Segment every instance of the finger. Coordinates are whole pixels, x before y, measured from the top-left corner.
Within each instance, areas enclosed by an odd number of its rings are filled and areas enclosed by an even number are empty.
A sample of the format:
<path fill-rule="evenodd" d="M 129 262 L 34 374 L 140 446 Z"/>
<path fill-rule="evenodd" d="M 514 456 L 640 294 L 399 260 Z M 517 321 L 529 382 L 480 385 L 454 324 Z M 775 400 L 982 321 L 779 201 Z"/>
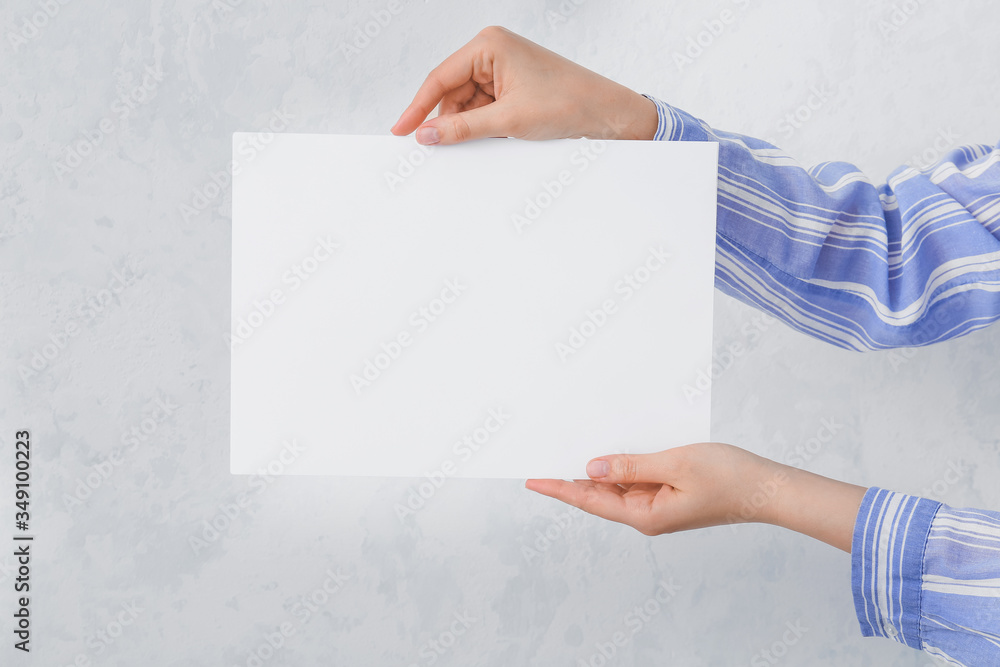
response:
<path fill-rule="evenodd" d="M 443 98 L 438 107 L 438 117 L 443 116 L 448 114 L 459 113 L 478 108 L 492 103 L 496 100 L 491 96 L 485 93 L 479 87 L 474 92 L 470 93 L 464 91 L 459 95 L 449 93 Z"/>
<path fill-rule="evenodd" d="M 587 466 L 587 473 L 594 481 L 619 484 L 630 484 L 639 482 L 658 483 L 669 483 L 673 470 L 671 449 L 666 451 L 649 454 L 622 454 L 599 457 L 590 461 Z"/>
<path fill-rule="evenodd" d="M 674 488 L 668 484 L 658 483 L 634 483 L 636 484 L 621 485 L 627 487 L 633 494 L 646 493 L 655 495 L 665 488 L 669 490 Z"/>
<path fill-rule="evenodd" d="M 565 480 L 549 479 L 528 479 L 525 483 L 525 488 L 552 497 L 556 497 L 554 494 L 561 483 L 566 483 Z"/>
<path fill-rule="evenodd" d="M 563 480 L 547 479 L 543 480 L 527 480 L 526 487 L 539 493 L 556 499 L 599 517 L 629 525 L 634 517 L 626 504 L 624 493 L 620 488 L 614 489 L 615 485 L 581 482 L 571 482 Z"/>
<path fill-rule="evenodd" d="M 480 107 L 492 103 L 497 100 L 491 90 L 487 91 L 483 86 L 477 86 L 476 90 L 471 99 L 466 102 L 463 110 L 466 110 Z"/>
<path fill-rule="evenodd" d="M 513 136 L 507 117 L 506 108 L 503 102 L 496 102 L 458 113 L 441 115 L 423 124 L 417 129 L 416 138 L 418 143 L 426 145 L 436 144 L 445 145 L 456 144 L 481 138 Z"/>
<path fill-rule="evenodd" d="M 625 494 L 627 490 L 622 485 L 598 482 L 588 479 L 583 480 L 573 480 L 576 484 L 584 486 L 592 486 L 599 485 L 609 491 L 621 496 Z"/>
<path fill-rule="evenodd" d="M 477 94 L 478 88 L 474 81 L 469 80 L 464 84 L 444 95 L 439 103 L 438 108 L 440 115 L 460 112 L 472 107 L 468 106 Z"/>
<path fill-rule="evenodd" d="M 600 485 L 619 495 L 624 495 L 628 489 L 622 487 L 635 486 L 633 485 L 605 484 L 588 479 L 575 479 L 571 481 L 574 484 L 589 486 Z M 527 479 L 524 486 L 530 490 L 538 491 L 542 488 L 549 488 L 553 482 L 563 482 L 566 480 L 544 479 Z M 544 495 L 551 495 L 547 493 Z"/>
<path fill-rule="evenodd" d="M 477 73 L 484 82 L 492 80 L 492 61 L 488 58 L 477 58 L 479 46 L 474 44 L 474 39 L 454 53 L 429 73 L 408 107 L 391 130 L 396 135 L 407 135 L 422 122 L 447 93 L 470 81 L 475 82 Z M 477 72 L 477 62 L 480 68 L 485 68 Z"/>

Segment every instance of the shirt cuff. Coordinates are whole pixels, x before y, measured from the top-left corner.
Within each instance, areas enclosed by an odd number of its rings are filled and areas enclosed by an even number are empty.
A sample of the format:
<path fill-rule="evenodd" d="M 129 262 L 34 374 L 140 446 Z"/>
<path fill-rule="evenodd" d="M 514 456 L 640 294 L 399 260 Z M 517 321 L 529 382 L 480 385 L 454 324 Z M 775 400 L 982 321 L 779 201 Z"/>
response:
<path fill-rule="evenodd" d="M 760 140 L 720 131 L 713 129 L 703 121 L 680 109 L 664 102 L 656 97 L 643 93 L 642 95 L 653 102 L 656 107 L 658 115 L 658 128 L 652 140 L 677 141 L 702 141 L 719 142 L 721 138 L 737 139 L 742 142 L 749 142 L 770 148 L 774 148 Z"/>
<path fill-rule="evenodd" d="M 866 492 L 857 516 L 852 543 L 852 584 L 855 607 L 862 634 L 866 637 L 877 636 L 889 638 L 919 650 L 923 647 L 920 632 L 920 612 L 924 554 L 930 526 L 942 503 L 873 487 Z"/>
<path fill-rule="evenodd" d="M 679 140 L 674 135 L 674 130 L 677 125 L 676 109 L 662 101 L 650 95 L 643 93 L 642 95 L 653 102 L 657 108 L 658 118 L 658 126 L 653 139 L 655 141 L 668 140 Z"/>

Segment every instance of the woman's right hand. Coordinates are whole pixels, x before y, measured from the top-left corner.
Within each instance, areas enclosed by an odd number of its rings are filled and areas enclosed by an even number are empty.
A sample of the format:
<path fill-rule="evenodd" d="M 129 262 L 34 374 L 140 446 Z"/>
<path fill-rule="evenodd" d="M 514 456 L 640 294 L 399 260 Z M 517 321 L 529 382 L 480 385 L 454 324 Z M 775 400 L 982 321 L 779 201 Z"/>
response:
<path fill-rule="evenodd" d="M 498 136 L 534 140 L 570 138 L 607 139 L 652 139 L 657 128 L 658 114 L 652 101 L 635 92 L 501 27 L 492 26 L 484 29 L 472 40 L 431 71 L 409 105 L 391 130 L 396 135 L 407 135 L 415 129 L 417 143 L 449 145 L 480 138 Z M 439 116 L 424 122 L 428 115 L 440 102 Z"/>

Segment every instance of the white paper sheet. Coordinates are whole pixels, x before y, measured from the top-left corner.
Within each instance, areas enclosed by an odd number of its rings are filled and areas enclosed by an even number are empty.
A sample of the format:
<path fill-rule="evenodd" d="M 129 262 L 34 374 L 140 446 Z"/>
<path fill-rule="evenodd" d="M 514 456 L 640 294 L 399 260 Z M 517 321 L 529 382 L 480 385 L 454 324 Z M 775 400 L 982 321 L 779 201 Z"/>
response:
<path fill-rule="evenodd" d="M 689 391 L 711 364 L 717 162 L 717 143 L 488 139 L 455 146 L 420 148 L 411 137 L 336 135 L 262 135 L 234 134 L 233 236 L 231 472 L 424 477 L 585 478 L 585 464 L 591 457 L 618 452 L 651 452 L 710 438 L 710 394 Z"/>

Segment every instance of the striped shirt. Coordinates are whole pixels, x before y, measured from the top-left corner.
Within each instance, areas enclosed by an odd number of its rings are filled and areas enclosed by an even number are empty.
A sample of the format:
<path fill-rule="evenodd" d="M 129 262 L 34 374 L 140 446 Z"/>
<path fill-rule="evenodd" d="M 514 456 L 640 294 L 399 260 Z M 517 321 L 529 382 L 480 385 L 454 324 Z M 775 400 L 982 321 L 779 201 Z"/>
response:
<path fill-rule="evenodd" d="M 872 487 L 866 492 L 857 517 L 852 546 L 852 578 L 855 607 L 863 636 L 887 637 L 935 656 L 944 664 L 961 666 L 1000 665 L 1000 513 L 975 509 L 955 509 L 934 501 Z"/>
<path fill-rule="evenodd" d="M 892 172 L 887 183 L 876 187 L 852 164 L 826 161 L 807 170 L 775 146 L 761 140 L 711 128 L 705 122 L 646 94 L 656 105 L 659 117 L 655 140 L 719 142 L 716 275 L 717 288 L 784 321 L 793 328 L 837 346 L 860 351 L 900 347 L 916 347 L 964 335 L 1000 319 L 1000 145 L 964 145 L 946 153 L 938 163 L 924 170 L 902 165 Z"/>
<path fill-rule="evenodd" d="M 715 141 L 719 143 L 716 285 L 721 291 L 768 312 L 799 331 L 841 347 L 860 351 L 925 345 L 967 334 L 1000 319 L 1000 144 L 963 146 L 947 152 L 937 164 L 923 170 L 903 165 L 892 172 L 886 184 L 875 187 L 853 164 L 826 161 L 807 170 L 779 149 L 762 140 L 712 129 L 704 122 L 647 94 L 656 105 L 660 119 L 654 140 Z M 852 581 L 856 611 L 863 635 L 886 637 L 927 652 L 950 665 L 1000 665 L 1000 513 L 973 509 L 954 509 L 937 502 L 872 487 L 866 494 L 855 523 L 852 548 Z"/>

